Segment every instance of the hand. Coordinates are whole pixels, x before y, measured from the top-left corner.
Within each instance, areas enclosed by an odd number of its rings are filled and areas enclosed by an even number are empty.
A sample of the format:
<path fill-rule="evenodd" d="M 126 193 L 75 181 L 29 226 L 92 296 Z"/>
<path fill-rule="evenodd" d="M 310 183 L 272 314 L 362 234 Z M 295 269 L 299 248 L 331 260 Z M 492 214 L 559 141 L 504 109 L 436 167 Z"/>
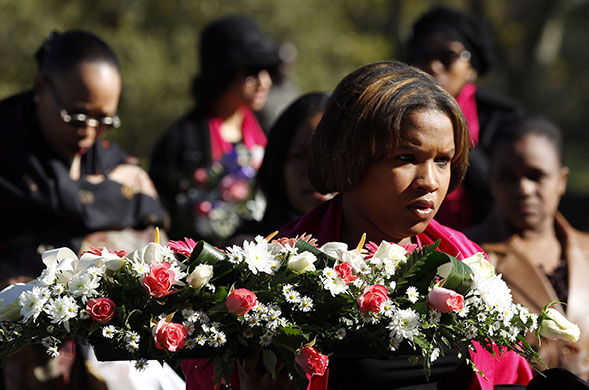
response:
<path fill-rule="evenodd" d="M 142 168 L 135 165 L 127 164 L 122 164 L 117 167 L 108 175 L 108 179 L 119 183 L 130 188 L 134 193 L 141 193 L 157 199 L 158 197 L 157 192 L 151 180 L 146 172 Z"/>
<path fill-rule="evenodd" d="M 247 356 L 242 360 L 237 361 L 240 385 L 241 390 L 298 390 L 289 380 L 287 370 L 283 364 L 278 364 L 276 368 L 276 379 L 272 379 L 271 373 L 267 372 L 263 364 L 261 356 L 261 351 L 259 348 L 251 354 Z"/>

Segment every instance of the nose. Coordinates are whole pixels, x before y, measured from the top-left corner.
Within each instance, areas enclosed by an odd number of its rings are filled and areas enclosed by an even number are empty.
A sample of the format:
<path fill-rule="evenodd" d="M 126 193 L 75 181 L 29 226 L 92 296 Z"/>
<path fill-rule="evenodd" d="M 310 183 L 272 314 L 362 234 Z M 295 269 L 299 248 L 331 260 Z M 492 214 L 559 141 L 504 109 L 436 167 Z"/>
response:
<path fill-rule="evenodd" d="M 529 178 L 524 177 L 519 180 L 517 189 L 519 194 L 523 196 L 527 196 L 532 194 L 534 191 L 535 187 L 535 183 L 534 181 L 529 179 Z"/>
<path fill-rule="evenodd" d="M 439 187 L 439 180 L 438 175 L 436 171 L 437 167 L 434 162 L 429 162 L 417 166 L 416 175 L 414 182 L 415 188 L 421 191 L 430 192 L 436 191 Z"/>

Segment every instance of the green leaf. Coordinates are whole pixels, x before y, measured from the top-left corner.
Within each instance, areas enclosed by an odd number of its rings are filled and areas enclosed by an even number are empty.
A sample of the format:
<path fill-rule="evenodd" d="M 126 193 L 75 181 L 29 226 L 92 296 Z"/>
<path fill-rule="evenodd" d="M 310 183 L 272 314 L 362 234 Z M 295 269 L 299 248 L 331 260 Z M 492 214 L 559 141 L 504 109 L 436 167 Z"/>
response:
<path fill-rule="evenodd" d="M 196 246 L 193 250 L 189 259 L 189 265 L 198 264 L 208 264 L 215 265 L 218 261 L 226 260 L 226 254 L 203 240 L 201 240 Z"/>
<path fill-rule="evenodd" d="M 276 379 L 276 371 L 277 359 L 276 355 L 272 350 L 268 349 L 263 349 L 262 352 L 263 363 L 267 371 L 271 374 L 272 378 L 272 379 Z"/>
<path fill-rule="evenodd" d="M 438 269 L 438 275 L 445 279 L 441 285 L 446 288 L 453 290 L 464 295 L 470 291 L 472 284 L 472 280 L 471 276 L 473 273 L 470 267 L 456 258 L 450 257 L 450 262 L 442 265 Z"/>

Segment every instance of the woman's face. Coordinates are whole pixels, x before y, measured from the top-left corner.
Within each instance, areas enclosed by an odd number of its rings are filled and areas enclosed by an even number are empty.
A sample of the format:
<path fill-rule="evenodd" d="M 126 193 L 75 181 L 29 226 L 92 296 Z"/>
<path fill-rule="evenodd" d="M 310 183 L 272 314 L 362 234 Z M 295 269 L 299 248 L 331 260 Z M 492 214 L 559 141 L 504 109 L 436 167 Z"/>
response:
<path fill-rule="evenodd" d="M 260 111 L 264 106 L 267 100 L 268 94 L 272 87 L 273 83 L 270 74 L 267 70 L 261 69 L 263 70 L 257 70 L 238 77 L 232 88 L 236 96 L 241 100 L 241 104 L 248 106 L 252 111 Z"/>
<path fill-rule="evenodd" d="M 344 194 L 344 223 L 353 225 L 367 233 L 369 239 L 378 242 L 385 240 L 393 242 L 399 242 L 423 232 L 438 210 L 448 190 L 451 176 L 451 161 L 455 152 L 455 146 L 452 122 L 445 113 L 434 110 L 420 110 L 409 115 L 401 129 L 401 140 L 399 146 L 391 151 L 390 155 L 381 161 L 371 165 L 362 181 L 356 188 Z"/>
<path fill-rule="evenodd" d="M 452 96 L 457 97 L 465 85 L 476 81 L 477 77 L 477 73 L 470 61 L 470 53 L 466 51 L 464 45 L 458 41 L 450 41 L 435 39 L 425 40 L 419 53 L 415 55 L 412 61 L 413 65 L 433 76 Z"/>
<path fill-rule="evenodd" d="M 105 131 L 108 126 L 100 125 L 96 127 L 85 125 L 75 125 L 65 122 L 60 111 L 65 110 L 66 115 L 77 114 L 83 114 L 90 118 L 99 120 L 105 117 L 112 117 L 116 115 L 121 88 L 121 79 L 118 70 L 110 64 L 95 62 L 87 62 L 81 64 L 66 74 L 59 74 L 38 76 L 35 85 L 35 91 L 38 97 L 37 114 L 43 132 L 50 145 L 57 154 L 65 160 L 70 160 L 79 154 L 84 154 L 96 141 L 97 137 Z"/>
<path fill-rule="evenodd" d="M 317 192 L 310 183 L 307 172 L 307 155 L 311 140 L 312 133 L 324 113 L 320 112 L 306 118 L 296 131 L 285 159 L 284 169 L 285 187 L 289 201 L 297 213 L 303 215 L 322 202 L 330 199 L 333 195 L 323 195 Z"/>
<path fill-rule="evenodd" d="M 552 222 L 561 197 L 565 193 L 568 168 L 562 166 L 559 160 L 556 149 L 549 139 L 540 135 L 530 134 L 512 144 L 507 142 L 498 144 L 493 154 L 490 172 L 490 179 L 492 190 L 498 210 L 507 224 L 519 232 L 541 228 Z"/>

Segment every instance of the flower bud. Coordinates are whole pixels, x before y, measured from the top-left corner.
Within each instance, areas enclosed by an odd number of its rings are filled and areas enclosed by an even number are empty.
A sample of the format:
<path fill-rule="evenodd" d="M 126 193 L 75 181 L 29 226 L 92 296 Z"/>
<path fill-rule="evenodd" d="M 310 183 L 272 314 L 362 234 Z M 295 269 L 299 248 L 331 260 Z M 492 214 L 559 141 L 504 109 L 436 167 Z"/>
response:
<path fill-rule="evenodd" d="M 428 302 L 429 306 L 438 311 L 442 313 L 447 313 L 451 311 L 458 311 L 462 309 L 464 301 L 464 296 L 452 290 L 441 287 L 434 287 L 428 295 Z"/>
<path fill-rule="evenodd" d="M 317 259 L 315 255 L 310 252 L 303 252 L 293 256 L 288 260 L 287 268 L 297 273 L 302 273 L 310 271 L 315 271 L 315 265 L 313 264 Z"/>
<path fill-rule="evenodd" d="M 578 341 L 580 337 L 580 328 L 575 324 L 569 321 L 565 316 L 555 309 L 551 308 L 547 308 L 539 328 L 540 335 L 546 338 L 553 339 L 560 339 L 572 342 Z"/>
<path fill-rule="evenodd" d="M 469 266 L 475 275 L 477 275 L 485 279 L 485 280 L 489 280 L 493 278 L 495 274 L 495 269 L 493 265 L 487 260 L 481 252 L 479 252 L 471 256 L 462 260 L 462 262 Z"/>
<path fill-rule="evenodd" d="M 199 264 L 194 270 L 187 278 L 186 281 L 197 291 L 198 291 L 209 282 L 213 275 L 213 266 L 208 264 Z"/>

